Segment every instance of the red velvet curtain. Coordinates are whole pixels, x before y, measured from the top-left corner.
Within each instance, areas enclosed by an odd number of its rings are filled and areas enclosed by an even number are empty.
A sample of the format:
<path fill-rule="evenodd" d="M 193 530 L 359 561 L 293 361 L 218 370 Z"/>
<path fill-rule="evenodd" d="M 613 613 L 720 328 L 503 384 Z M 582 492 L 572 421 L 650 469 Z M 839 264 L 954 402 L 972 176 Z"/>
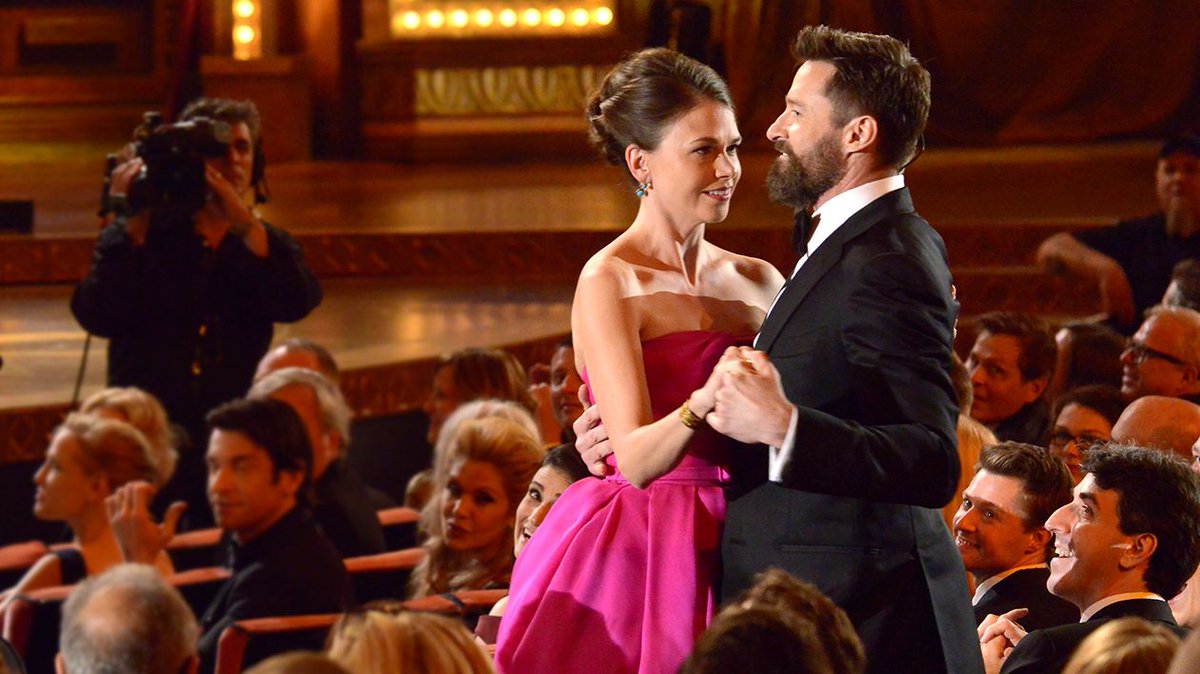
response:
<path fill-rule="evenodd" d="M 788 50 L 790 39 L 801 26 L 812 23 L 890 34 L 908 42 L 914 55 L 924 63 L 933 77 L 933 107 L 927 135 L 931 142 L 947 145 L 1076 142 L 1133 137 L 1160 137 L 1168 132 L 1200 129 L 1200 6 L 1193 0 L 1130 2 L 1126 0 L 1079 0 L 984 2 L 957 0 L 834 0 L 824 1 L 756 0 L 726 4 L 725 50 L 729 77 L 747 135 L 765 128 L 781 109 L 793 65 Z"/>

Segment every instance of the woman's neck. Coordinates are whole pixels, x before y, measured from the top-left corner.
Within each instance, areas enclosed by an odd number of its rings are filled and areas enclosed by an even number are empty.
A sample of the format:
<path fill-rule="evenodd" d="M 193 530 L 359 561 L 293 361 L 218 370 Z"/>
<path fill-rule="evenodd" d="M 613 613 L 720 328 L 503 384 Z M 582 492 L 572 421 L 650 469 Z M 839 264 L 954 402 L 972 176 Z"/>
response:
<path fill-rule="evenodd" d="M 646 254 L 670 268 L 679 270 L 693 285 L 696 281 L 702 261 L 701 257 L 706 226 L 704 222 L 695 222 L 684 224 L 673 221 L 663 213 L 658 212 L 647 204 L 643 205 L 629 230 L 631 235 L 638 243 L 638 247 Z"/>
<path fill-rule="evenodd" d="M 67 521 L 74 535 L 76 543 L 83 547 L 102 541 L 112 536 L 111 529 L 103 503 L 88 508 L 76 518 Z"/>

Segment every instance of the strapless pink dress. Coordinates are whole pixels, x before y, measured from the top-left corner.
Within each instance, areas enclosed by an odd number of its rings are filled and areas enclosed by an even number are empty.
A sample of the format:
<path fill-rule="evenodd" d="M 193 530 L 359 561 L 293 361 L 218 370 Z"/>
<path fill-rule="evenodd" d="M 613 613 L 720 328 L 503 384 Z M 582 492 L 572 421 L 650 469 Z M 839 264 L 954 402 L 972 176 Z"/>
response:
<path fill-rule="evenodd" d="M 510 596 L 500 628 L 495 657 L 496 671 L 508 674 L 632 673 L 659 674 L 675 672 L 715 613 L 718 601 L 712 585 L 719 577 L 719 551 L 726 506 L 721 486 L 727 476 L 723 467 L 731 441 L 707 428 L 695 435 L 678 467 L 639 490 L 616 473 L 604 479 L 583 479 L 566 489 L 518 558 L 512 578 Z M 659 336 L 642 344 L 646 376 L 654 419 L 673 414 L 692 391 L 702 386 L 726 347 L 742 341 L 723 333 L 692 331 Z"/>

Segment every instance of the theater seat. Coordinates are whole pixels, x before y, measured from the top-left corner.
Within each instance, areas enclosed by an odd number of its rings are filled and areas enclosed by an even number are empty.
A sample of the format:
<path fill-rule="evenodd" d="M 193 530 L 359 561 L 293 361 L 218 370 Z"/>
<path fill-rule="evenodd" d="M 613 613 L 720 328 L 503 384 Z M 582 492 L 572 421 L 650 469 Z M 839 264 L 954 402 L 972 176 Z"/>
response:
<path fill-rule="evenodd" d="M 410 548 L 402 550 L 345 559 L 344 563 L 353 584 L 357 601 L 361 604 L 380 599 L 404 596 L 411 571 L 426 557 L 424 548 Z"/>
<path fill-rule="evenodd" d="M 7 545 L 0 548 L 0 588 L 8 588 L 14 586 L 34 563 L 50 550 L 45 543 L 37 540 Z"/>
<path fill-rule="evenodd" d="M 250 619 L 237 622 L 223 631 L 218 641 L 217 654 L 214 674 L 239 674 L 246 663 L 252 664 L 272 655 L 294 650 L 307 644 L 322 644 L 329 630 L 341 615 L 335 613 Z M 247 650 L 253 651 L 247 659 Z"/>
<path fill-rule="evenodd" d="M 220 565 L 223 561 L 219 546 L 222 532 L 220 528 L 213 527 L 177 534 L 168 542 L 166 549 L 175 567 L 179 571 Z"/>
<path fill-rule="evenodd" d="M 417 524 L 420 518 L 420 512 L 414 509 L 405 507 L 396 507 L 377 511 L 377 515 L 384 533 L 386 544 L 388 550 L 400 550 L 417 546 Z"/>

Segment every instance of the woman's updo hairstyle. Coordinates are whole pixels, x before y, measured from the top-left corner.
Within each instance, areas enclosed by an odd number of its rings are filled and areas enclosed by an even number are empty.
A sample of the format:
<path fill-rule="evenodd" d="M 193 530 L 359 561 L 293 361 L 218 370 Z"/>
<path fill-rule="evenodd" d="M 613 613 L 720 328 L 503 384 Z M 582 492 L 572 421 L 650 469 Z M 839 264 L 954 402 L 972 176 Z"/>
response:
<path fill-rule="evenodd" d="M 727 85 L 713 69 L 687 56 L 666 48 L 650 48 L 630 54 L 609 72 L 587 105 L 590 140 L 608 162 L 618 166 L 625 166 L 625 148 L 633 144 L 647 151 L 657 150 L 667 126 L 684 115 L 704 99 L 711 100 L 733 108 Z"/>

